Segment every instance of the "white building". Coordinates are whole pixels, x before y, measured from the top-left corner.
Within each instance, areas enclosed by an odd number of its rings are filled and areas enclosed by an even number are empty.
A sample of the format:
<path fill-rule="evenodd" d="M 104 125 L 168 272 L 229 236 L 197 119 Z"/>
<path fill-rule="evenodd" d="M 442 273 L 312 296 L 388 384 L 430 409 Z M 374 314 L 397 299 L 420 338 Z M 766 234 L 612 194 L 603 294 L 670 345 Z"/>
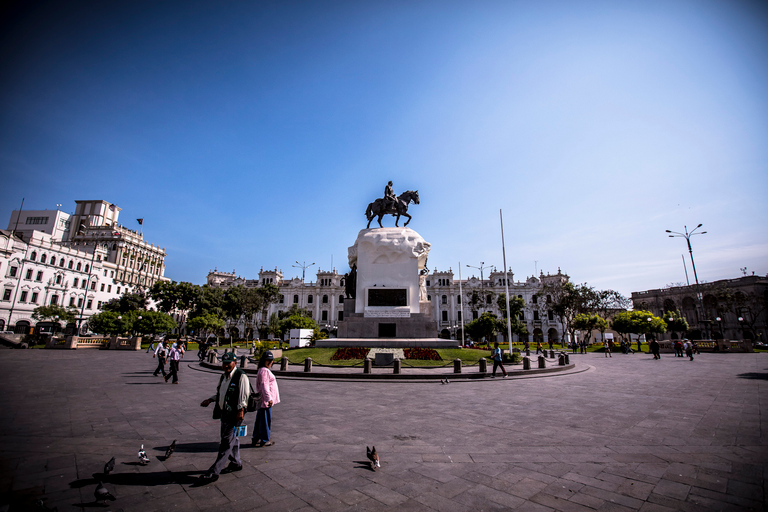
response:
<path fill-rule="evenodd" d="M 70 216 L 64 212 L 47 210 L 13 211 L 7 231 L 0 231 L 0 330 L 12 329 L 19 333 L 27 333 L 31 327 L 49 329 L 51 323 L 40 323 L 31 318 L 33 311 L 37 306 L 54 304 L 77 308 L 77 322 L 64 327 L 69 332 L 75 332 L 78 325 L 100 311 L 102 304 L 127 293 L 143 292 L 158 280 L 168 280 L 163 276 L 165 250 L 144 241 L 142 235 L 117 224 L 119 208 L 104 201 L 78 201 L 75 215 Z M 92 212 L 109 212 L 99 217 Z M 12 230 L 18 225 L 18 232 L 14 235 Z"/>
<path fill-rule="evenodd" d="M 278 286 L 281 294 L 279 302 L 272 305 L 262 318 L 255 319 L 257 325 L 267 322 L 271 314 L 290 309 L 294 305 L 308 309 L 323 331 L 332 333 L 343 318 L 345 289 L 344 282 L 345 276 L 334 271 L 318 270 L 315 282 L 304 282 L 298 277 L 288 280 L 283 280 L 283 273 L 277 269 L 265 271 L 261 269 L 258 279 L 249 280 L 231 273 L 214 270 L 207 275 L 208 286 L 226 289 L 233 286 L 257 287 L 267 283 Z M 454 279 L 453 270 L 443 271 L 434 270 L 426 277 L 428 300 L 432 302 L 432 311 L 442 337 L 461 338 L 462 314 L 466 323 L 478 317 L 487 311 L 502 316 L 494 298 L 501 293 L 505 293 L 504 273 L 494 269 L 486 279 L 481 280 L 474 276 L 461 281 L 461 294 L 458 280 Z M 530 276 L 524 281 L 514 282 L 513 273 L 508 273 L 510 295 L 522 298 L 526 305 L 520 319 L 526 323 L 529 332 L 528 341 L 548 341 L 559 342 L 563 337 L 563 330 L 559 320 L 549 308 L 550 298 L 541 294 L 542 282 L 566 282 L 569 277 L 559 271 L 553 275 L 541 273 L 539 277 Z M 472 305 L 468 299 L 475 292 L 487 300 Z M 526 341 L 514 334 L 513 341 Z"/>

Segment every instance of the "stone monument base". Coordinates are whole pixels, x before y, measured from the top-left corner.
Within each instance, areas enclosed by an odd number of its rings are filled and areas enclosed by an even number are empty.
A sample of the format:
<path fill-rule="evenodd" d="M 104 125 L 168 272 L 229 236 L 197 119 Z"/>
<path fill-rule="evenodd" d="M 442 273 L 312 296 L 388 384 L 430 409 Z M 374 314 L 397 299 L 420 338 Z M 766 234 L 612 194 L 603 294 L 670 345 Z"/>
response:
<path fill-rule="evenodd" d="M 316 347 L 323 348 L 355 347 L 372 348 L 459 348 L 460 341 L 448 339 L 436 338 L 334 338 L 316 341 Z"/>

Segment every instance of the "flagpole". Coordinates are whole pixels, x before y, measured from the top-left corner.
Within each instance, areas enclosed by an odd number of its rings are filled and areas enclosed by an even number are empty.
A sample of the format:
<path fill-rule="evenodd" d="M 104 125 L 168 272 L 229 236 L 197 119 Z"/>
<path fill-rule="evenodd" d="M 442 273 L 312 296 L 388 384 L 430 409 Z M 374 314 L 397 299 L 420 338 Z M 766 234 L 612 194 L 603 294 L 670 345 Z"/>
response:
<path fill-rule="evenodd" d="M 503 256 L 504 271 L 505 279 L 506 301 L 507 327 L 510 358 L 512 356 L 512 348 L 511 327 L 510 308 L 509 283 L 507 275 L 507 269 L 504 238 L 503 221 L 502 211 L 500 208 L 500 218 L 501 232 Z"/>
<path fill-rule="evenodd" d="M 459 278 L 460 300 L 461 323 L 462 331 L 462 347 L 465 346 L 465 340 L 464 321 L 463 306 L 463 302 L 462 296 L 463 296 L 461 280 L 461 264 L 459 261 Z"/>

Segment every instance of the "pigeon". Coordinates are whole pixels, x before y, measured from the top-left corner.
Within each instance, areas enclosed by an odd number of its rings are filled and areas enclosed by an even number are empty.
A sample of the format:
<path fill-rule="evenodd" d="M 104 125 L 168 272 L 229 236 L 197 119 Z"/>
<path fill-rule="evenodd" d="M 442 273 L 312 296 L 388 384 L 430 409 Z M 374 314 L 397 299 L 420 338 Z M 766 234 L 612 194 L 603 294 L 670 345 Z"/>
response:
<path fill-rule="evenodd" d="M 378 454 L 374 446 L 370 450 L 366 445 L 367 454 L 367 458 L 370 460 L 371 470 L 375 471 L 377 467 L 380 467 L 380 463 Z"/>
<path fill-rule="evenodd" d="M 176 440 L 174 440 L 171 444 L 166 451 L 165 456 L 165 460 L 169 459 L 174 452 L 176 448 Z"/>
<path fill-rule="evenodd" d="M 141 464 L 143 465 L 149 463 L 149 459 L 144 450 L 144 445 L 142 444 L 140 449 L 138 453 L 138 457 Z"/>
<path fill-rule="evenodd" d="M 105 500 L 115 501 L 116 499 L 107 489 L 102 483 L 100 480 L 94 492 L 94 496 L 97 502 L 104 503 L 107 501 Z"/>
<path fill-rule="evenodd" d="M 446 384 L 446 383 L 445 379 L 441 379 L 441 383 L 442 385 Z"/>
<path fill-rule="evenodd" d="M 115 457 L 113 457 L 105 464 L 103 472 L 106 475 L 108 475 L 114 470 L 115 466 Z"/>
<path fill-rule="evenodd" d="M 44 499 L 39 499 L 36 501 L 37 509 L 35 510 L 53 512 L 58 512 L 58 507 L 55 507 L 51 508 L 46 506 L 44 500 L 48 498 L 42 498 Z"/>

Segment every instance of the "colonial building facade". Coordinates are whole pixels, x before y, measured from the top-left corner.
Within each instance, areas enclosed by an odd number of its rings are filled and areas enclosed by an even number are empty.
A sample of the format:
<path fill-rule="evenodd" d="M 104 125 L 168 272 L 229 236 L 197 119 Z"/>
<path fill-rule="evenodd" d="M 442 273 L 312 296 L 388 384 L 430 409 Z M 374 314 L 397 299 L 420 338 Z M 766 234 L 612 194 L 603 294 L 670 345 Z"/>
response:
<path fill-rule="evenodd" d="M 648 310 L 662 317 L 669 311 L 679 311 L 686 319 L 690 327 L 687 337 L 695 339 L 748 339 L 765 342 L 768 314 L 768 276 L 751 275 L 733 279 L 722 280 L 696 285 L 670 287 L 631 293 L 634 309 Z"/>
<path fill-rule="evenodd" d="M 315 282 L 303 282 L 301 278 L 284 279 L 282 271 L 261 269 L 258 279 L 246 279 L 235 274 L 215 270 L 209 273 L 206 281 L 209 286 L 225 289 L 235 286 L 258 287 L 268 283 L 280 288 L 280 301 L 270 307 L 256 323 L 266 323 L 271 314 L 290 309 L 294 305 L 309 310 L 321 329 L 332 335 L 343 317 L 345 288 L 344 275 L 332 270 L 318 270 Z M 505 277 L 503 271 L 493 270 L 486 280 L 474 276 L 459 282 L 451 269 L 444 271 L 434 270 L 426 278 L 428 299 L 432 304 L 432 314 L 439 327 L 440 336 L 461 339 L 461 323 L 471 321 L 487 311 L 502 316 L 495 300 L 498 294 L 505 293 Z M 548 305 L 552 299 L 541 293 L 543 282 L 567 282 L 569 277 L 558 270 L 557 274 L 541 274 L 537 277 L 531 276 L 522 281 L 514 281 L 512 272 L 508 272 L 510 296 L 522 297 L 526 305 L 519 319 L 528 326 L 528 341 L 548 341 L 559 342 L 563 337 L 563 327 Z M 513 335 L 513 341 L 525 341 L 524 337 Z M 473 294 L 479 296 L 482 300 L 470 301 Z"/>
<path fill-rule="evenodd" d="M 93 315 L 99 312 L 103 303 L 127 293 L 143 292 L 158 280 L 168 280 L 164 276 L 164 249 L 145 242 L 142 235 L 117 224 L 119 208 L 105 201 L 76 201 L 77 207 L 73 216 L 57 210 L 13 211 L 7 231 L 0 231 L 0 330 L 14 330 L 18 333 L 27 333 L 31 327 L 59 330 L 48 322 L 37 322 L 31 316 L 37 306 L 54 304 L 77 309 L 77 321 L 64 327 L 71 332 Z"/>

